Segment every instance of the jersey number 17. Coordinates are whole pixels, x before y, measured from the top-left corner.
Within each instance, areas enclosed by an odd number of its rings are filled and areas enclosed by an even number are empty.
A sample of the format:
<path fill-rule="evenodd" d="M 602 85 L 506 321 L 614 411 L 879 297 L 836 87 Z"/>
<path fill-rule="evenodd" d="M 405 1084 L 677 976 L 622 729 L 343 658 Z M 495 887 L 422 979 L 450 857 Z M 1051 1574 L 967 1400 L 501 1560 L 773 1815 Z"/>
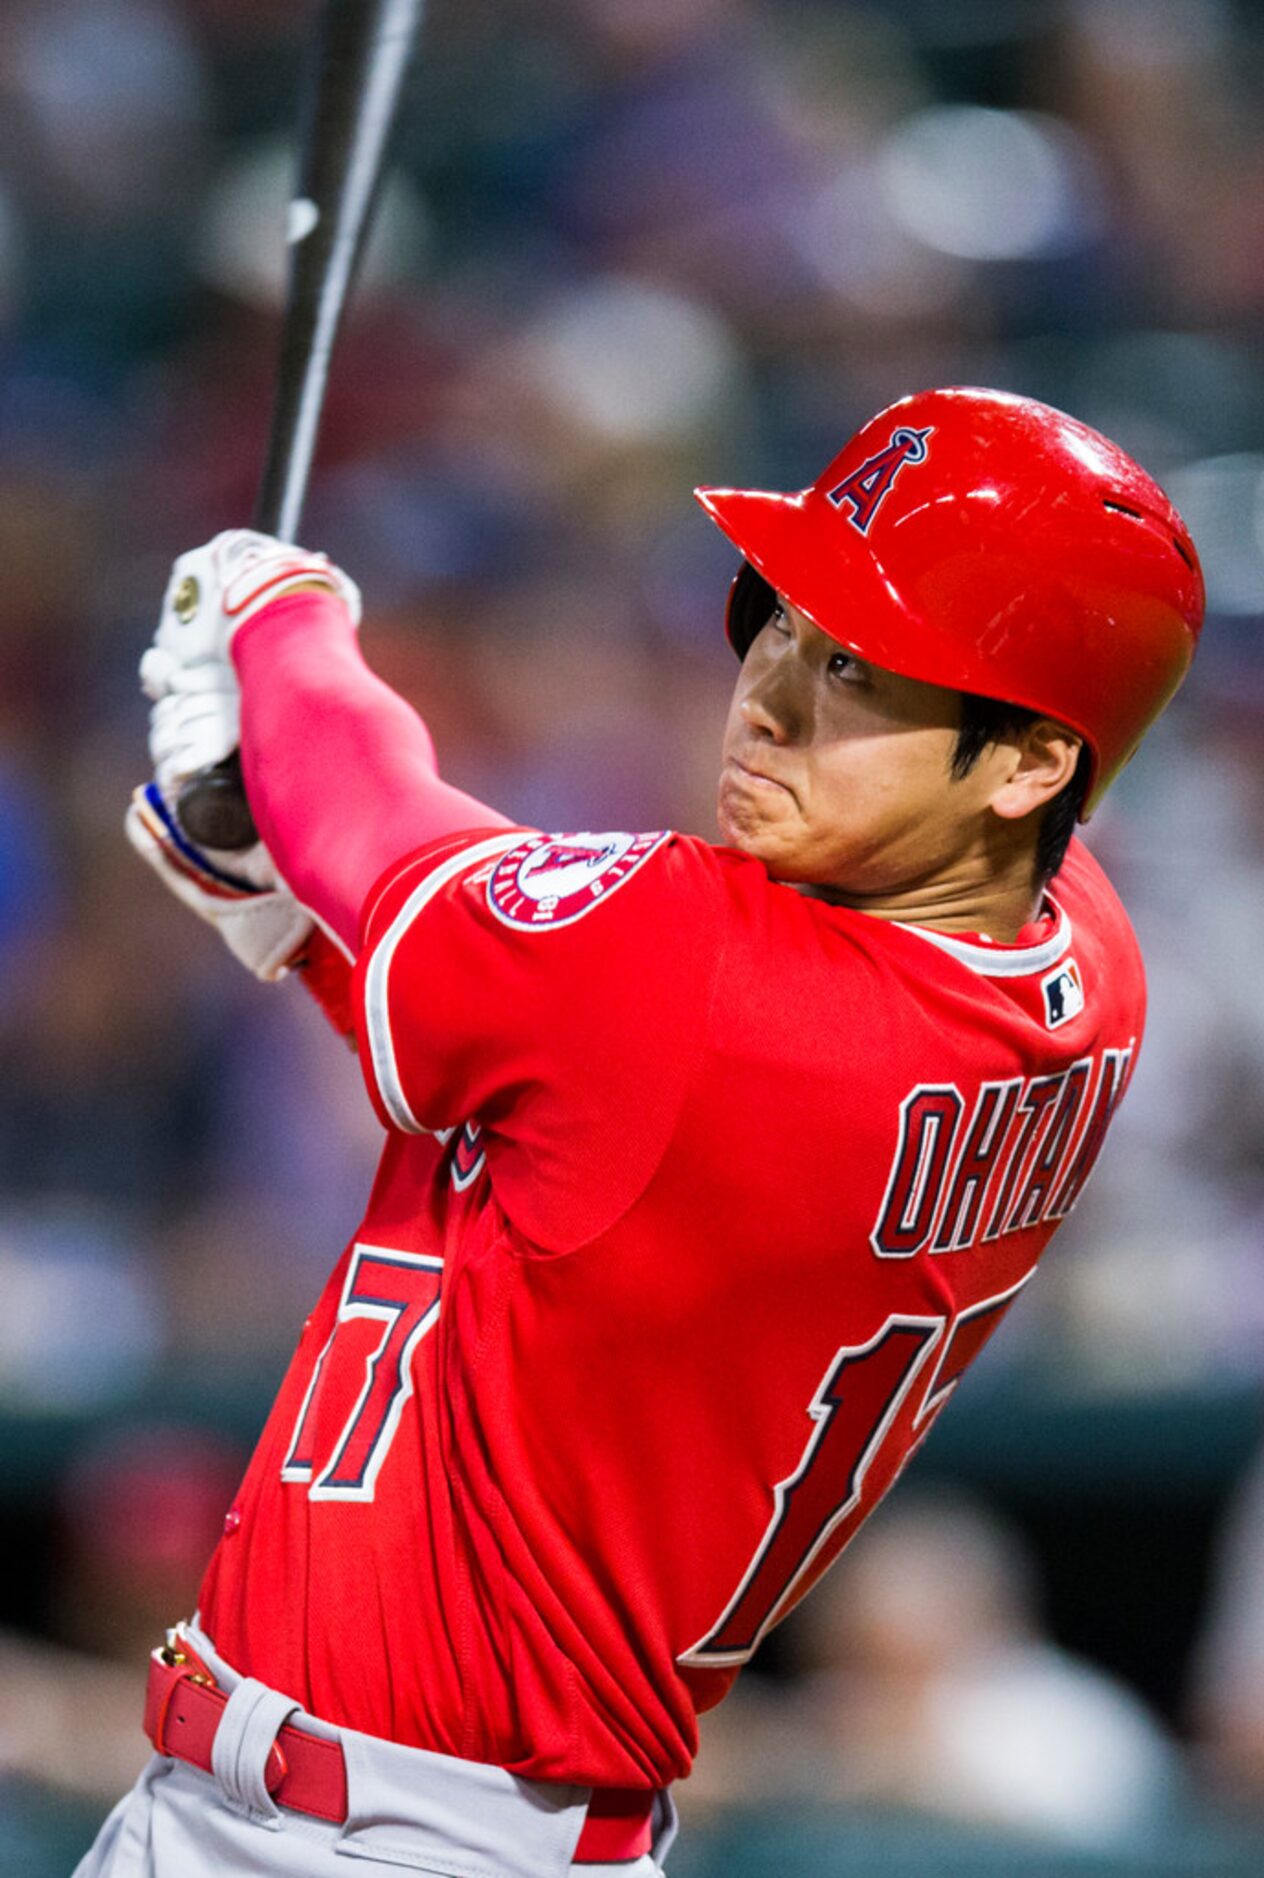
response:
<path fill-rule="evenodd" d="M 412 1388 L 412 1357 L 418 1341 L 432 1329 L 439 1315 L 442 1259 L 357 1243 L 351 1255 L 335 1325 L 314 1367 L 281 1472 L 282 1480 L 306 1483 L 310 1499 L 369 1501 Z M 383 1325 L 379 1338 L 348 1332 L 348 1326 L 364 1319 Z"/>
<path fill-rule="evenodd" d="M 793 1473 L 775 1485 L 772 1517 L 732 1597 L 708 1632 L 677 1660 L 691 1667 L 720 1667 L 745 1663 L 770 1629 L 783 1618 L 837 1556 L 922 1441 L 967 1366 L 983 1346 L 1026 1279 L 1018 1285 L 953 1317 L 892 1315 L 866 1345 L 839 1348 L 806 1411 L 816 1424 Z M 902 1412 L 915 1403 L 911 1418 Z"/>

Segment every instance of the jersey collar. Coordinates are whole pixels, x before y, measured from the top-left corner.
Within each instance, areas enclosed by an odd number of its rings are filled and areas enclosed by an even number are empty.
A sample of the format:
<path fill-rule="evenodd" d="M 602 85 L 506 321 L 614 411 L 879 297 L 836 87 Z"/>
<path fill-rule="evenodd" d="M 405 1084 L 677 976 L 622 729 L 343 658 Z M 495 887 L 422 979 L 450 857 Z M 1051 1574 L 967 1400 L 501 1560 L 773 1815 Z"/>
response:
<path fill-rule="evenodd" d="M 1068 914 L 1050 895 L 1045 899 L 1055 918 L 1054 931 L 1034 944 L 1005 946 L 959 934 L 951 934 L 913 924 L 900 923 L 903 929 L 920 937 L 979 975 L 995 978 L 1015 978 L 1048 971 L 1067 953 L 1072 943 L 1072 929 Z"/>

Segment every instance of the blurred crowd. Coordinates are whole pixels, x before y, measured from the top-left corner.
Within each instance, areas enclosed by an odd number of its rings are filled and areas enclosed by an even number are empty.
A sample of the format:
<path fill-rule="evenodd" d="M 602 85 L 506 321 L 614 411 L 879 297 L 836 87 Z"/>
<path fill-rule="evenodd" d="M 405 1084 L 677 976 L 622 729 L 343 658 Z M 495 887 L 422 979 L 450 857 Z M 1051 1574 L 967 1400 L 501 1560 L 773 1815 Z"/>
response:
<path fill-rule="evenodd" d="M 1193 679 L 1089 831 L 1140 929 L 1153 989 L 1147 1047 L 1100 1171 L 1011 1330 L 984 1362 L 999 1399 L 1033 1383 L 1083 1399 L 1256 1397 L 1264 1374 L 1264 986 L 1252 939 L 1264 901 L 1264 346 L 1264 7 L 1208 0 L 435 0 L 375 238 L 336 367 L 303 538 L 345 564 L 365 589 L 367 655 L 428 717 L 447 776 L 527 823 L 549 828 L 672 825 L 711 835 L 715 755 L 731 674 L 720 623 L 733 556 L 689 499 L 694 482 L 800 487 L 881 404 L 928 383 L 989 383 L 1047 399 L 1109 432 L 1167 485 L 1193 529 L 1207 572 L 1211 619 Z M 130 1657 L 187 1606 L 247 1429 L 207 1424 L 205 1403 L 265 1402 L 305 1311 L 360 1211 L 378 1142 L 354 1063 L 293 987 L 256 987 L 135 865 L 119 826 L 146 759 L 135 668 L 173 554 L 249 517 L 270 405 L 300 54 L 313 9 L 294 0 L 6 0 L 0 27 L 0 1415 L 20 1450 L 23 1428 L 72 1427 L 53 1473 L 6 1518 L 12 1663 L 0 1676 L 0 1766 L 31 1774 L 75 1725 L 57 1705 L 58 1676 L 84 1648 Z M 1217 1778 L 1264 1805 L 1264 1500 L 1248 1488 L 1220 1569 L 1206 1559 L 1201 1643 L 1162 1724 L 1127 1690 L 1042 1639 L 1019 1550 L 986 1506 L 913 1508 L 841 1568 L 809 1649 L 720 1727 L 706 1808 L 779 1780 L 856 1801 L 909 1801 L 1089 1840 Z M 1004 1792 L 984 1792 L 974 1760 L 1002 1761 Z M 105 1795 L 114 1764 L 80 1783 Z"/>

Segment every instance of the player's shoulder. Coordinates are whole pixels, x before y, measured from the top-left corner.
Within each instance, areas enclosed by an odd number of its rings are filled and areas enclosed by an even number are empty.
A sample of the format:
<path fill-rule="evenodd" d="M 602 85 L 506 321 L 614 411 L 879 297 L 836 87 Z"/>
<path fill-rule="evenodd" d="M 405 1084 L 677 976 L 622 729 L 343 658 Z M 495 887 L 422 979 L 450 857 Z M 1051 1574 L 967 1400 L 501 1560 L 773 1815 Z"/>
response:
<path fill-rule="evenodd" d="M 715 903 L 721 890 L 714 849 L 705 840 L 672 830 L 546 832 L 522 827 L 468 831 L 433 842 L 400 860 L 379 880 L 367 899 L 361 927 L 371 949 L 421 923 L 428 908 L 473 920 L 489 934 L 512 944 L 556 937 L 555 948 L 561 952 L 592 943 L 599 935 L 672 918 L 697 917 L 706 902 Z"/>

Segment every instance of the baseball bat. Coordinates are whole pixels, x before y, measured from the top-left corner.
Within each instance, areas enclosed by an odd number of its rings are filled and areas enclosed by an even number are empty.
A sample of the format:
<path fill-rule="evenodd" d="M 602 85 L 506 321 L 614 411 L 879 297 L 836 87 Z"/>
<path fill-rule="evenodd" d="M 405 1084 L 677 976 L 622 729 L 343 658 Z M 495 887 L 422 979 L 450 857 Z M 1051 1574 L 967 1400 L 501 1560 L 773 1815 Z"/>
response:
<path fill-rule="evenodd" d="M 324 0 L 312 46 L 312 72 L 306 91 L 297 186 L 288 211 L 289 272 L 275 398 L 262 477 L 251 525 L 290 542 L 297 534 L 322 411 L 331 355 L 379 190 L 388 140 L 420 23 L 423 0 Z M 239 751 L 229 757 L 187 781 L 175 809 L 185 833 L 200 846 L 239 852 L 258 839 L 244 790 Z"/>

